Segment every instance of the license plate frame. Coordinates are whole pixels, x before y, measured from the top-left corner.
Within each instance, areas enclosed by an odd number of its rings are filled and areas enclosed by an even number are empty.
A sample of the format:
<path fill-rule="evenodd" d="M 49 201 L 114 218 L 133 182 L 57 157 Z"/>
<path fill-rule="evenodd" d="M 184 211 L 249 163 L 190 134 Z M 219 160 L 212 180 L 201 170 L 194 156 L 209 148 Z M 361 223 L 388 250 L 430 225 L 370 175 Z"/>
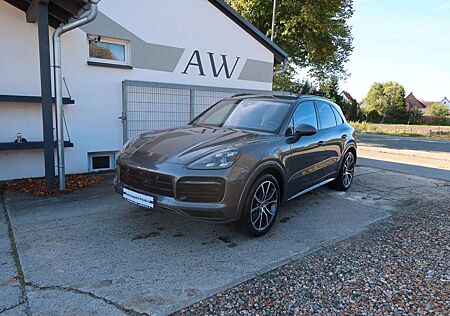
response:
<path fill-rule="evenodd" d="M 150 195 L 144 194 L 125 188 L 123 188 L 123 190 L 122 197 L 129 202 L 133 203 L 140 206 L 147 208 L 152 209 L 155 207 L 156 198 L 155 197 Z"/>

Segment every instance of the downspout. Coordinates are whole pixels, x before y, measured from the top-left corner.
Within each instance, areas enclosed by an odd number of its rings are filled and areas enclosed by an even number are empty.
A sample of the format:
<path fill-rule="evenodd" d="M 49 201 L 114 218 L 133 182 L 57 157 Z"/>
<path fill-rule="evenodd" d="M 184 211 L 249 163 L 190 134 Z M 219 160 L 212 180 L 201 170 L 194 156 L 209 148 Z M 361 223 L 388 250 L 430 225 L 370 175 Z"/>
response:
<path fill-rule="evenodd" d="M 59 185 L 60 191 L 64 191 L 66 186 L 65 183 L 65 166 L 64 151 L 63 108 L 62 85 L 61 56 L 61 35 L 83 25 L 91 22 L 96 18 L 98 11 L 97 3 L 101 0 L 90 0 L 90 8 L 88 12 L 80 18 L 69 22 L 58 27 L 53 34 L 53 57 L 54 79 L 55 100 L 56 114 L 57 138 L 58 165 Z"/>
<path fill-rule="evenodd" d="M 284 59 L 282 63 L 282 68 L 277 70 L 273 71 L 273 76 L 276 76 L 274 75 L 280 74 L 286 71 L 289 63 L 290 62 L 290 58 L 288 57 Z"/>

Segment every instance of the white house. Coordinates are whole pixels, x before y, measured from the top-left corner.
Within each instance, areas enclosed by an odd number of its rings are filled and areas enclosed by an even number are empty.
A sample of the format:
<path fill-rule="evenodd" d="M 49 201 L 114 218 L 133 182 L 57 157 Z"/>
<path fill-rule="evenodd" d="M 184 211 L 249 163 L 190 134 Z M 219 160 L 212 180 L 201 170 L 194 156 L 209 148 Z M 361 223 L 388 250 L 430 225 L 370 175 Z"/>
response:
<path fill-rule="evenodd" d="M 444 97 L 441 101 L 441 103 L 445 105 L 450 109 L 450 100 L 446 97 Z"/>
<path fill-rule="evenodd" d="M 67 173 L 78 173 L 113 168 L 115 155 L 128 138 L 143 131 L 185 124 L 194 116 L 221 98 L 242 92 L 271 90 L 274 63 L 281 63 L 287 58 L 287 54 L 241 17 L 221 0 L 104 0 L 99 3 L 99 13 L 93 22 L 62 35 L 62 71 L 67 89 L 64 85 L 64 111 L 67 128 L 65 156 Z M 37 23 L 26 23 L 31 0 L 0 0 L 0 37 L 1 41 L 0 76 L 0 180 L 44 176 L 44 169 L 42 112 L 38 28 Z M 57 10 L 49 11 L 64 2 L 65 7 L 89 0 L 51 0 L 48 8 L 50 25 L 58 25 Z M 28 141 L 24 144 L 14 143 L 18 133 Z M 50 38 L 54 30 L 51 26 L 48 30 Z"/>

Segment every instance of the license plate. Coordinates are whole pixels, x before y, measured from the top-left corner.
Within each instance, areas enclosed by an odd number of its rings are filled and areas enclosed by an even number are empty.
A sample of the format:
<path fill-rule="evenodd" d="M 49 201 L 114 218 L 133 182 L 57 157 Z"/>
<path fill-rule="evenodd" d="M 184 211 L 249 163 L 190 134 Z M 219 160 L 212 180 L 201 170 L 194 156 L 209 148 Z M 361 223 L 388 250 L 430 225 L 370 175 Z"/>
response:
<path fill-rule="evenodd" d="M 154 208 L 154 197 L 147 195 L 142 194 L 125 188 L 123 190 L 123 198 L 132 203 L 148 208 Z"/>

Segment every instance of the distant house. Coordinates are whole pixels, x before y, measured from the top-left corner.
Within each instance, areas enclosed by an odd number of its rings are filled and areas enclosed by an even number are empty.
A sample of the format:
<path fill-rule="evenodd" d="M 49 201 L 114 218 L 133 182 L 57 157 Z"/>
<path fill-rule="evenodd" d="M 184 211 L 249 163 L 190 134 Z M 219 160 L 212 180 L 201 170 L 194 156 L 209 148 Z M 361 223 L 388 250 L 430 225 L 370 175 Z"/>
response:
<path fill-rule="evenodd" d="M 411 92 L 405 99 L 406 104 L 406 108 L 407 110 L 416 109 L 421 111 L 422 112 L 426 109 L 427 105 L 422 101 L 421 101 L 415 97 L 413 93 Z"/>
<path fill-rule="evenodd" d="M 361 108 L 361 109 L 366 107 L 367 106 L 367 102 L 365 101 L 362 102 L 358 104 L 359 108 Z"/>
<path fill-rule="evenodd" d="M 355 100 L 352 96 L 351 94 L 346 91 L 343 91 L 342 94 L 342 96 L 345 102 L 351 103 Z"/>
<path fill-rule="evenodd" d="M 422 103 L 427 107 L 431 106 L 433 104 L 440 103 L 447 106 L 450 110 L 450 100 L 446 97 L 445 97 L 440 101 L 425 101 L 421 100 Z"/>

